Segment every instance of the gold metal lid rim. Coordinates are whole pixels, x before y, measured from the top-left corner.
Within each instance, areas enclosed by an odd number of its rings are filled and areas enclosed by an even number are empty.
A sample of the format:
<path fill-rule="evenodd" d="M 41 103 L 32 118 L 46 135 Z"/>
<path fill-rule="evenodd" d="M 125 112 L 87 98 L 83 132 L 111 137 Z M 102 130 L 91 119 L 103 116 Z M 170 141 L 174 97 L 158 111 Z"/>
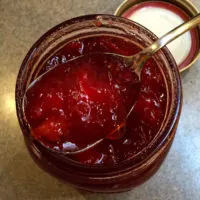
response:
<path fill-rule="evenodd" d="M 191 1 L 187 0 L 164 0 L 166 2 L 168 2 L 180 7 L 190 16 L 192 17 L 198 14 L 199 12 L 199 10 L 197 8 Z M 150 1 L 154 1 L 152 0 L 126 0 L 120 4 L 114 13 L 114 15 L 119 16 L 120 16 L 128 9 L 134 5 L 145 2 Z M 199 41 L 199 50 L 196 54 L 192 61 L 188 65 L 183 68 L 179 69 L 180 72 L 182 72 L 191 67 L 200 57 L 200 40 Z M 199 38 L 200 38 L 200 26 L 197 27 Z M 161 1 L 163 2 L 163 0 L 155 0 L 156 1 Z"/>

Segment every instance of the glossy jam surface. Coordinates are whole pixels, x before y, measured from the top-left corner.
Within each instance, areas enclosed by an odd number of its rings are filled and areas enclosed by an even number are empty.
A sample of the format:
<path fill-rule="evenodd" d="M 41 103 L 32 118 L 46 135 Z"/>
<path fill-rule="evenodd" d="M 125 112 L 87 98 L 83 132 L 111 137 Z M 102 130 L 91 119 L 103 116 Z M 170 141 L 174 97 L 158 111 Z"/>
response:
<path fill-rule="evenodd" d="M 120 61 L 111 56 L 107 56 L 99 52 L 112 52 L 127 55 L 134 54 L 140 50 L 135 44 L 113 37 L 104 36 L 100 37 L 86 38 L 71 42 L 65 46 L 55 55 L 50 58 L 42 70 L 41 74 L 51 69 L 45 76 L 42 76 L 40 80 L 34 83 L 27 93 L 25 104 L 25 114 L 28 122 L 31 128 L 31 134 L 35 139 L 40 141 L 49 147 L 59 150 L 73 149 L 84 146 L 101 138 L 107 135 L 107 139 L 99 145 L 83 153 L 71 156 L 72 159 L 82 163 L 108 165 L 118 163 L 130 158 L 147 146 L 154 137 L 160 127 L 165 114 L 166 104 L 166 87 L 160 71 L 156 64 L 152 59 L 147 62 L 143 70 L 141 85 L 138 83 L 138 79 L 136 75 Z M 114 134 L 109 134 L 114 129 L 124 120 L 133 103 L 137 100 L 134 109 L 127 121 L 126 127 L 122 129 Z M 68 62 L 68 60 L 83 54 L 87 54 L 87 56 Z"/>

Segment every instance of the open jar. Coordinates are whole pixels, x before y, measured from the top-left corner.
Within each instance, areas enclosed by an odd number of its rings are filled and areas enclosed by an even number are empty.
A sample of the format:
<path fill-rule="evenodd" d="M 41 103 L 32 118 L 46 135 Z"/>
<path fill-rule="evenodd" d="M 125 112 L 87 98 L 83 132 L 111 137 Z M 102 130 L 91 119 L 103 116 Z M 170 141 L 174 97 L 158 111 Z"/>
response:
<path fill-rule="evenodd" d="M 159 130 L 149 144 L 134 156 L 129 159 L 111 166 L 103 165 L 89 165 L 74 161 L 68 157 L 54 152 L 42 145 L 31 136 L 29 127 L 25 119 L 23 107 L 23 98 L 27 89 L 30 84 L 42 71 L 46 62 L 51 56 L 56 54 L 63 46 L 71 41 L 86 37 L 107 36 L 124 38 L 127 41 L 134 42 L 143 48 L 149 45 L 156 40 L 156 36 L 152 33 L 137 23 L 121 18 L 109 15 L 91 15 L 77 18 L 67 21 L 53 28 L 45 34 L 35 43 L 26 56 L 21 66 L 18 76 L 16 86 L 16 102 L 18 119 L 23 133 L 26 145 L 31 155 L 35 161 L 41 168 L 60 179 L 69 183 L 77 187 L 91 191 L 104 192 L 119 192 L 128 190 L 135 186 L 142 183 L 154 174 L 161 164 L 165 157 L 172 143 L 176 130 L 180 115 L 182 102 L 182 91 L 180 78 L 177 66 L 172 56 L 166 47 L 160 50 L 153 58 L 163 75 L 165 80 L 167 95 L 167 101 L 165 115 Z"/>

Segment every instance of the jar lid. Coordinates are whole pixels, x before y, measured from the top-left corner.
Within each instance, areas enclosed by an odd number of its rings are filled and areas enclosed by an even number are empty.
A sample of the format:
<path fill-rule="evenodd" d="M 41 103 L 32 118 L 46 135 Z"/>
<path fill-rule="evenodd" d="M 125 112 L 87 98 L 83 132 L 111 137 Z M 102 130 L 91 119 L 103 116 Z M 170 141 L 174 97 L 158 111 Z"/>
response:
<path fill-rule="evenodd" d="M 199 12 L 197 8 L 188 0 L 153 0 L 155 1 L 149 0 L 125 0 L 117 9 L 114 15 L 124 17 L 139 23 L 150 30 L 159 37 L 163 36 L 165 34 L 177 26 L 183 23 L 188 20 L 192 17 L 196 16 Z M 200 26 L 191 30 L 181 36 L 167 46 L 174 57 L 176 61 L 180 71 L 181 72 L 187 69 L 193 65 L 200 55 Z"/>

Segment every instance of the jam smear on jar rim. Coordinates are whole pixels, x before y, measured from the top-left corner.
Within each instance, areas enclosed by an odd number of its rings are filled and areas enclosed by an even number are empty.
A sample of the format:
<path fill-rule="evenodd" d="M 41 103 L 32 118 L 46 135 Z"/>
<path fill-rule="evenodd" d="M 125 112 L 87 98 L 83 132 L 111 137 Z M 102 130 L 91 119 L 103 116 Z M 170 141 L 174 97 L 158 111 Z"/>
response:
<path fill-rule="evenodd" d="M 99 145 L 89 150 L 79 154 L 70 156 L 70 158 L 81 163 L 87 164 L 110 165 L 118 163 L 128 159 L 135 155 L 149 144 L 155 136 L 159 129 L 164 118 L 166 106 L 167 98 L 166 86 L 162 75 L 155 61 L 151 59 L 146 63 L 142 72 L 141 83 L 138 85 L 138 77 L 127 67 L 120 61 L 113 57 L 100 53 L 103 52 L 111 52 L 126 55 L 131 55 L 140 51 L 140 48 L 133 43 L 124 40 L 120 38 L 107 36 L 99 36 L 95 37 L 85 38 L 70 42 L 48 60 L 40 73 L 51 70 L 31 87 L 26 94 L 25 113 L 28 122 L 31 128 L 31 135 L 36 139 L 52 149 L 63 150 L 80 148 L 101 138 L 107 136 L 107 138 Z M 126 123 L 126 126 L 114 134 L 110 134 L 118 125 L 122 123 L 134 102 L 136 103 L 134 108 Z M 67 61 L 71 59 L 81 55 L 87 55 L 83 57 L 69 62 Z"/>

